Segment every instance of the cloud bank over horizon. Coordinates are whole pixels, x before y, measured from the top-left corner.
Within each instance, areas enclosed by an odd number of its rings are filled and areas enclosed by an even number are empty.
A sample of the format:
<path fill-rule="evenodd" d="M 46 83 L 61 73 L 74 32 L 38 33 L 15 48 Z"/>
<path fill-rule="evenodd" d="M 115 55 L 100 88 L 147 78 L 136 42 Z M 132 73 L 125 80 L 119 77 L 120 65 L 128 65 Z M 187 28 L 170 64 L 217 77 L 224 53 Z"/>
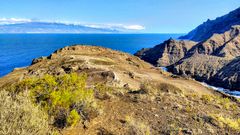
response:
<path fill-rule="evenodd" d="M 51 32 L 56 33 L 57 31 L 60 32 L 65 33 L 63 32 L 71 33 L 69 32 L 78 33 L 84 33 L 86 32 L 78 28 L 82 27 L 96 30 L 100 30 L 96 33 L 101 33 L 101 30 L 103 30 L 102 32 L 104 33 L 109 32 L 107 33 L 122 32 L 138 32 L 146 29 L 145 28 L 145 27 L 141 25 L 137 24 L 128 25 L 124 24 L 113 24 L 109 23 L 104 24 L 90 23 L 77 22 L 63 21 L 47 21 L 34 19 L 18 18 L 0 18 L 0 28 L 3 29 L 5 28 L 6 30 L 0 30 L 0 34 L 1 33 L 7 32 L 7 29 L 10 29 L 10 27 L 19 26 L 16 28 L 19 28 L 21 24 L 21 29 L 25 29 L 23 28 L 29 29 L 30 25 L 28 24 L 35 24 L 35 30 L 29 31 L 25 30 L 16 31 L 17 34 L 18 33 L 22 31 L 24 33 L 49 33 Z M 58 26 L 62 25 L 60 26 L 65 25 L 64 30 L 61 31 L 62 27 L 57 27 Z M 36 31 L 37 24 L 39 24 L 39 31 Z M 51 28 L 51 30 L 50 31 L 48 26 L 47 28 L 46 25 L 51 25 Z M 52 27 L 55 23 L 56 27 L 56 30 Z M 13 33 L 15 33 L 15 31 L 11 30 L 8 32 Z M 67 26 L 72 27 L 68 30 L 67 31 Z M 88 33 L 91 32 L 90 30 L 89 31 L 85 31 Z M 43 27 L 42 28 L 43 23 L 45 26 Z M 44 28 L 46 28 L 45 32 L 44 29 Z M 75 27 L 76 29 L 72 28 Z"/>

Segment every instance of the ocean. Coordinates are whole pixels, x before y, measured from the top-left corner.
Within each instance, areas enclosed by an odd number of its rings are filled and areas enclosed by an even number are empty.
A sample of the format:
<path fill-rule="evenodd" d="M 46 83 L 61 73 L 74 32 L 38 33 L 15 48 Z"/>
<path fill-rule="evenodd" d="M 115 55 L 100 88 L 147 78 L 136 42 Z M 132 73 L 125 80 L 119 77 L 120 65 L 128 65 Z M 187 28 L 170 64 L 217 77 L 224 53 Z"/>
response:
<path fill-rule="evenodd" d="M 148 48 L 158 44 L 170 38 L 177 38 L 183 34 L 0 34 L 0 77 L 1 77 L 9 73 L 15 68 L 29 66 L 34 58 L 37 58 L 43 56 L 47 56 L 56 50 L 61 48 L 67 46 L 78 44 L 90 45 L 101 46 L 133 54 L 138 50 L 142 48 Z"/>

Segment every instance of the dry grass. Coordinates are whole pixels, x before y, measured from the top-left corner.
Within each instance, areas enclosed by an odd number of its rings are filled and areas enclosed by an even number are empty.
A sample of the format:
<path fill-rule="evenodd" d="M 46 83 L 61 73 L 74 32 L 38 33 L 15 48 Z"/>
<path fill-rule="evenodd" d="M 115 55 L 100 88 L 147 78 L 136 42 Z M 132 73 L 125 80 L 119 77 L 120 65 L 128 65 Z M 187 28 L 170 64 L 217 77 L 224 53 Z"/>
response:
<path fill-rule="evenodd" d="M 48 115 L 41 110 L 36 106 L 33 105 L 26 94 L 21 94 L 14 97 L 10 96 L 9 92 L 2 90 L 0 93 L 0 134 L 3 135 L 38 135 L 55 134 L 49 125 Z"/>
<path fill-rule="evenodd" d="M 137 120 L 130 116 L 126 116 L 126 121 L 135 133 L 135 134 L 140 135 L 148 135 L 152 134 L 150 132 L 150 127 L 146 124 L 142 122 L 137 121 Z"/>
<path fill-rule="evenodd" d="M 163 91 L 164 92 L 166 92 L 176 94 L 181 94 L 182 92 L 183 91 L 179 88 L 171 84 L 165 83 L 160 83 L 159 85 L 159 89 Z"/>
<path fill-rule="evenodd" d="M 108 60 L 94 59 L 90 59 L 90 62 L 97 65 L 114 65 L 114 63 L 113 62 Z"/>

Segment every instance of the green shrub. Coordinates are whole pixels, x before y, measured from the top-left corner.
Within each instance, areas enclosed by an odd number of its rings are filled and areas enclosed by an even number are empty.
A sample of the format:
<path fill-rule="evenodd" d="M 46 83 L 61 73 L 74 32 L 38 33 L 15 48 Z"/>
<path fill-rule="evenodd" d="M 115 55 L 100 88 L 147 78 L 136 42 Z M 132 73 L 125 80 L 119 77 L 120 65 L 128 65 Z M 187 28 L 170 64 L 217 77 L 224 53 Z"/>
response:
<path fill-rule="evenodd" d="M 209 103 L 213 101 L 213 96 L 209 95 L 202 95 L 202 98 L 201 98 L 205 103 Z"/>
<path fill-rule="evenodd" d="M 67 119 L 67 124 L 70 126 L 74 126 L 80 121 L 80 117 L 77 111 L 75 109 L 71 111 Z"/>
<path fill-rule="evenodd" d="M 236 110 L 238 109 L 238 105 L 236 104 L 232 104 L 231 103 L 230 108 L 235 111 Z"/>
<path fill-rule="evenodd" d="M 189 105 L 187 105 L 185 109 L 186 112 L 188 113 L 192 112 L 192 107 Z"/>
<path fill-rule="evenodd" d="M 20 94 L 13 97 L 11 96 L 9 92 L 2 90 L 0 92 L 0 134 L 3 135 L 39 135 L 50 134 L 54 134 L 54 132 L 49 125 L 49 122 L 48 115 L 38 107 L 32 104 L 31 100 L 28 96 L 28 94 L 24 94 L 20 93 Z"/>
<path fill-rule="evenodd" d="M 224 117 L 218 114 L 212 114 L 211 117 L 216 120 L 220 123 L 220 125 L 229 127 L 230 128 L 237 131 L 240 131 L 240 119 L 234 119 L 226 117 Z"/>
<path fill-rule="evenodd" d="M 19 83 L 15 86 L 15 90 L 19 91 L 24 90 L 29 90 L 32 98 L 33 102 L 40 105 L 47 111 L 50 116 L 54 116 L 55 120 L 55 126 L 63 128 L 68 124 L 67 121 L 71 119 L 73 114 L 77 112 L 79 113 L 84 112 L 83 114 L 88 114 L 84 111 L 87 110 L 95 105 L 94 98 L 94 90 L 86 88 L 86 80 L 87 76 L 86 74 L 78 75 L 75 73 L 70 74 L 66 74 L 61 76 L 46 75 L 41 78 L 30 78 L 23 81 Z M 69 123 L 76 124 L 75 121 Z M 74 115 L 74 119 L 77 118 Z"/>
<path fill-rule="evenodd" d="M 232 103 L 230 99 L 229 98 L 225 98 L 220 97 L 216 98 L 216 102 L 221 105 L 226 109 L 228 110 L 228 108 L 229 110 L 232 105 Z"/>

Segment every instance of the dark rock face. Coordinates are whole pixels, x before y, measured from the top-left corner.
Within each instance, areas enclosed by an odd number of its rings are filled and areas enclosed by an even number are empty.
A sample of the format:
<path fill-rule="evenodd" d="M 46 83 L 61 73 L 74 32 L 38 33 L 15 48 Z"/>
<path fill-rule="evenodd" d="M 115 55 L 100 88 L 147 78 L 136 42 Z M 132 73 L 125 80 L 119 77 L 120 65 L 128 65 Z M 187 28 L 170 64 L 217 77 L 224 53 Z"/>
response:
<path fill-rule="evenodd" d="M 205 41 L 197 44 L 188 51 L 183 59 L 170 66 L 170 71 L 171 71 L 176 74 L 185 75 L 190 76 L 202 81 L 211 81 L 210 83 L 214 82 L 213 81 L 212 77 L 216 75 L 221 69 L 229 63 L 235 58 L 239 56 L 240 56 L 240 27 L 238 26 L 234 26 L 228 31 L 223 34 L 214 34 L 212 37 Z M 228 88 L 233 88 L 228 84 L 224 84 L 221 86 Z"/>
<path fill-rule="evenodd" d="M 201 54 L 195 54 L 190 57 L 186 57 L 175 64 L 169 66 L 169 71 L 174 72 L 172 73 L 185 76 L 189 76 L 201 81 L 207 81 L 213 76 L 217 73 L 217 71 L 221 69 L 224 65 L 229 62 L 228 60 L 224 59 L 214 56 L 209 56 Z"/>
<path fill-rule="evenodd" d="M 210 81 L 214 82 L 215 85 L 220 86 L 223 84 L 227 84 L 228 88 L 233 89 L 240 91 L 240 57 L 237 57 L 226 65 L 221 68 L 218 72 Z"/>
<path fill-rule="evenodd" d="M 187 34 L 187 35 L 180 37 L 180 39 L 186 39 L 190 40 L 197 41 L 197 42 L 206 40 L 212 36 L 213 34 L 218 33 L 218 34 L 225 33 L 223 32 L 230 30 L 232 26 L 236 25 L 240 25 L 240 8 L 239 8 L 235 10 L 226 15 L 223 16 L 215 19 L 216 20 L 209 20 L 205 22 L 196 28 L 192 31 Z"/>
<path fill-rule="evenodd" d="M 214 85 L 230 89 L 240 90 L 240 65 L 239 67 L 240 61 L 240 26 L 234 26 L 229 30 L 222 34 L 214 34 L 213 36 L 206 40 L 198 43 L 189 41 L 181 41 L 169 40 L 164 42 L 164 43 L 142 52 L 136 54 L 142 54 L 137 56 L 148 62 L 149 62 L 157 66 L 167 66 L 169 71 L 179 75 L 188 76 L 194 78 L 198 80 L 207 82 Z"/>
<path fill-rule="evenodd" d="M 193 47 L 196 43 L 191 41 L 178 41 L 171 39 L 169 39 L 163 43 L 158 45 L 153 48 L 149 49 L 143 49 L 137 52 L 135 55 L 148 62 L 154 65 L 159 66 L 163 66 L 163 67 L 171 65 L 175 63 L 185 56 L 186 52 Z"/>

